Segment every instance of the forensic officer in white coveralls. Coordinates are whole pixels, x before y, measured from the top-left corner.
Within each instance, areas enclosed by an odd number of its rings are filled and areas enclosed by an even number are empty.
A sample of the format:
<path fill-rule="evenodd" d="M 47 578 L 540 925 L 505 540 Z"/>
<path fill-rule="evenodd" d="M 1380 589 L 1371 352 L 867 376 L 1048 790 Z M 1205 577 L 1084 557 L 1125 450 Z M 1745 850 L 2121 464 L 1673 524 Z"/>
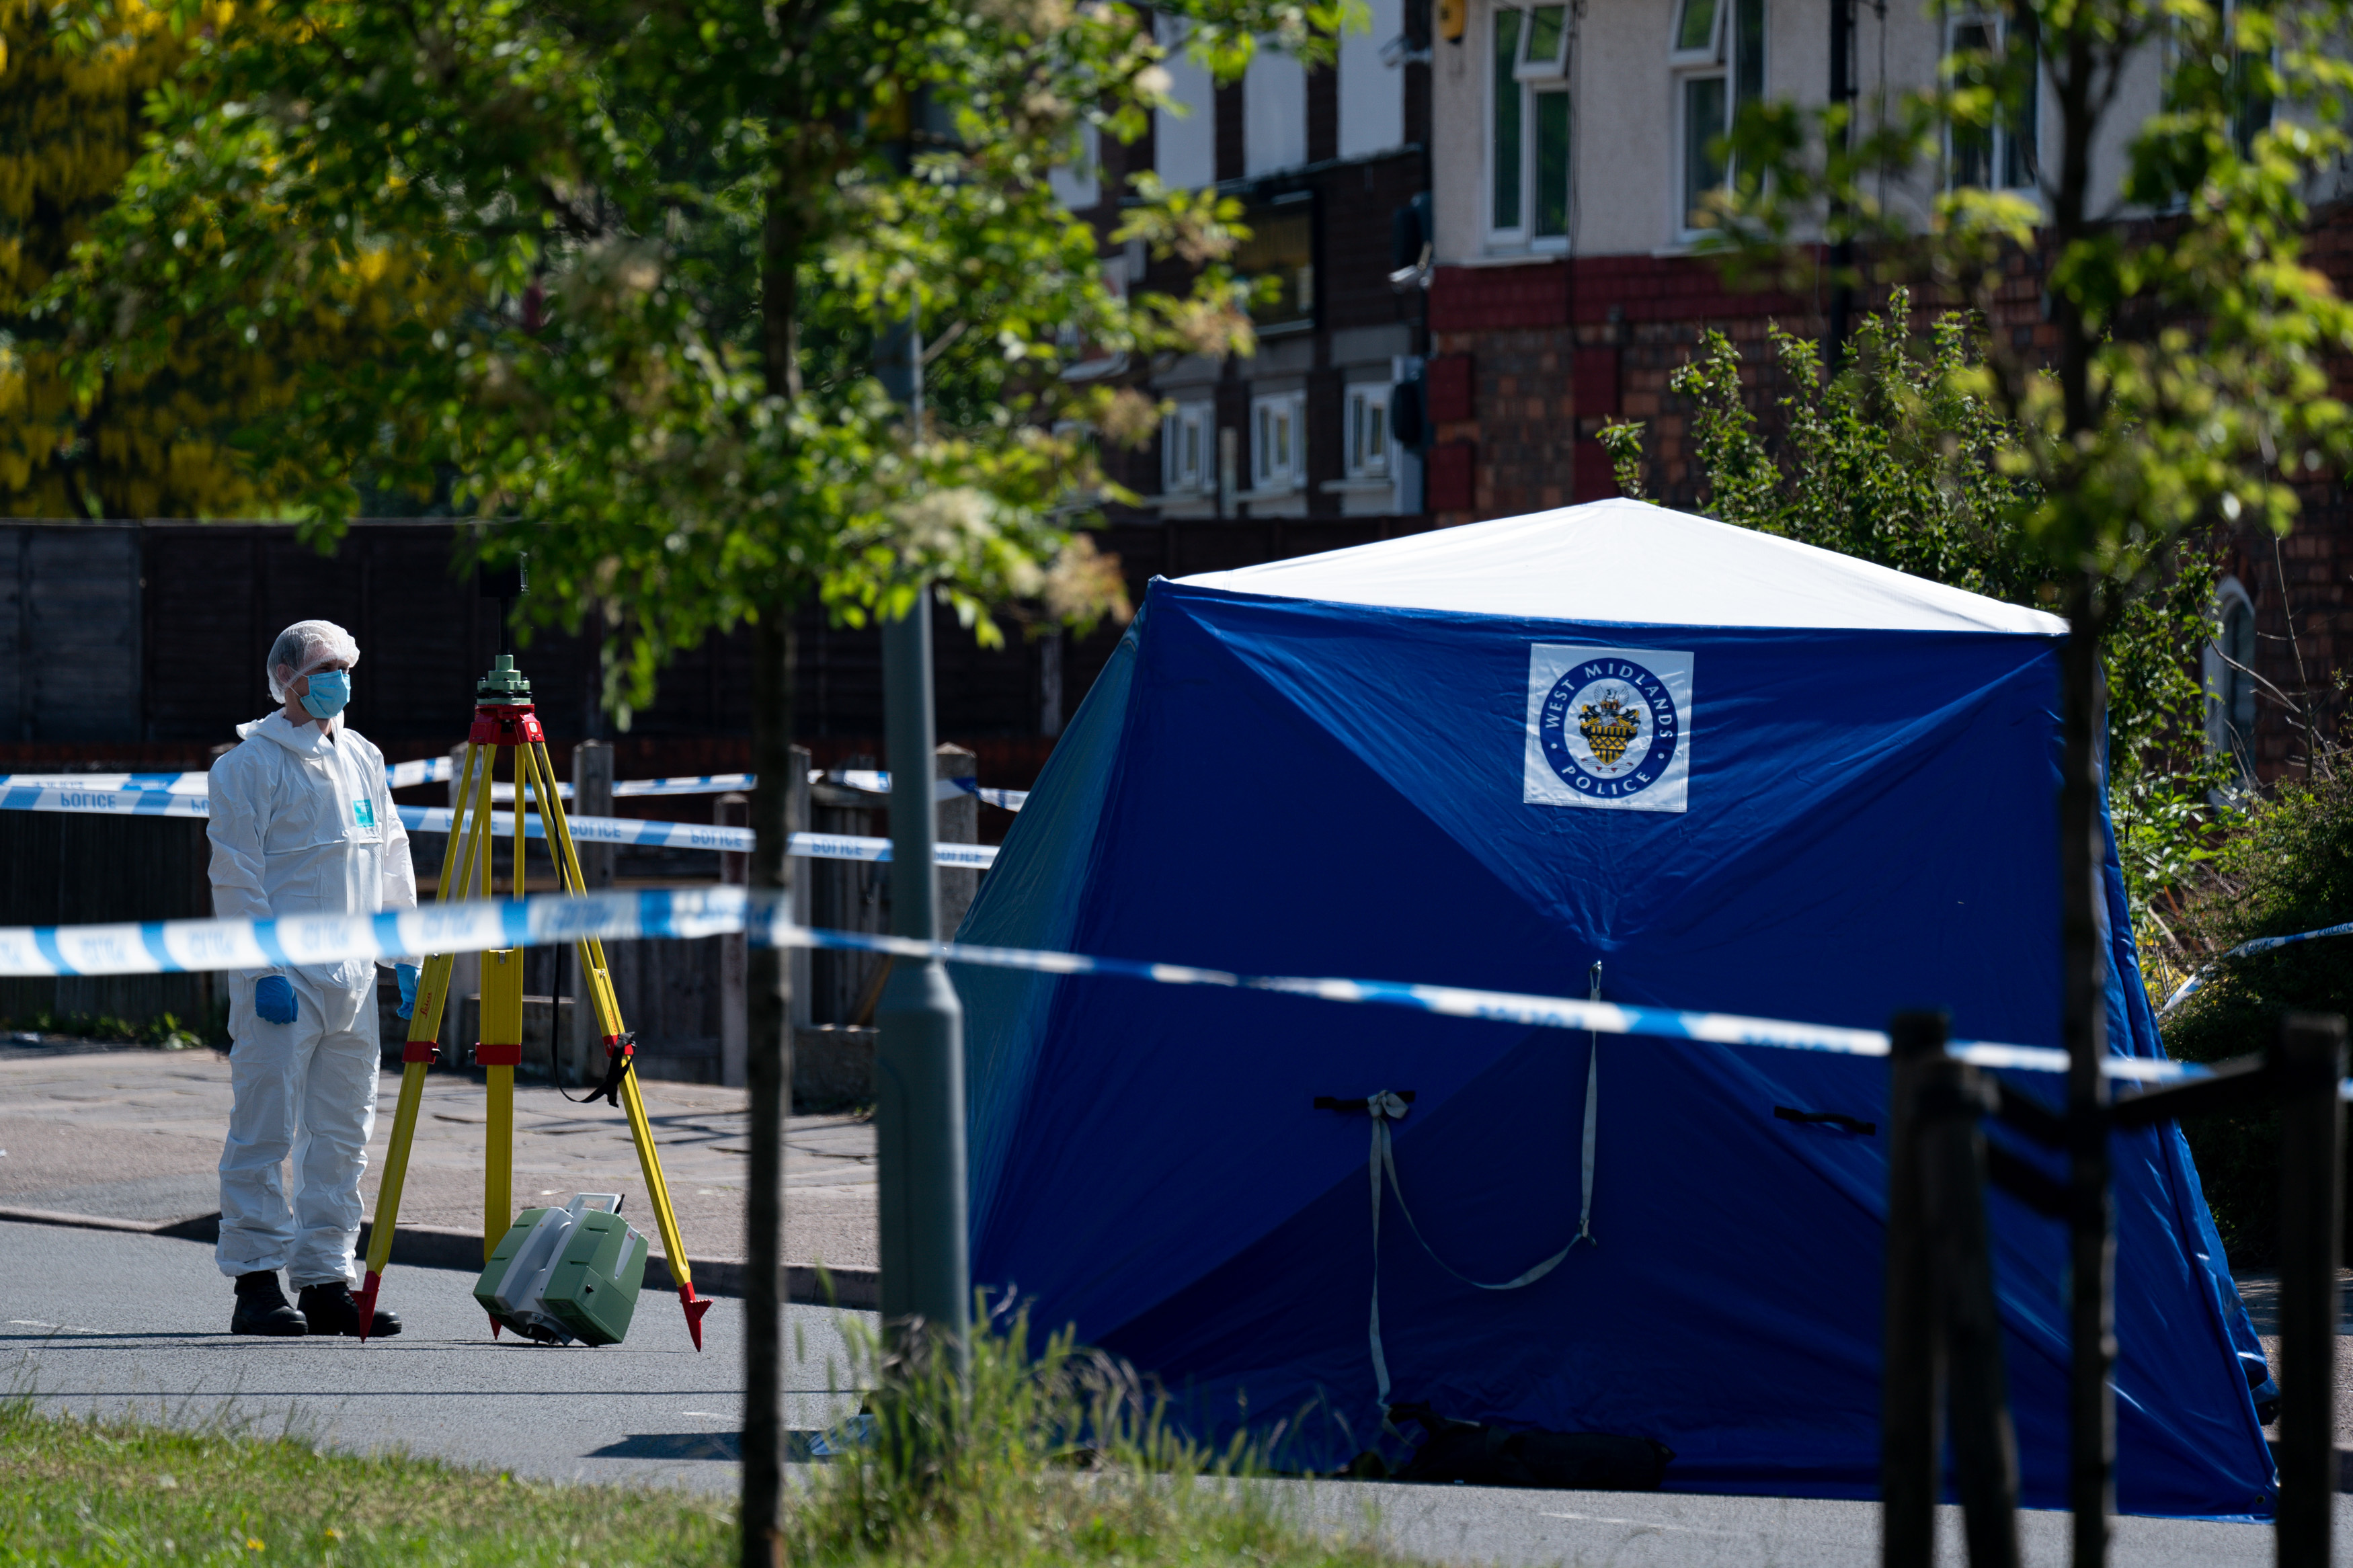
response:
<path fill-rule="evenodd" d="M 230 978 L 233 1110 L 219 1171 L 221 1215 L 216 1263 L 237 1283 L 232 1332 L 269 1335 L 356 1334 L 360 1326 L 349 1285 L 362 1207 L 360 1186 L 376 1101 L 380 1049 L 374 960 L 246 971 Z M 406 833 L 391 800 L 382 752 L 341 721 L 359 651 L 349 633 L 331 622 L 306 620 L 285 629 L 269 650 L 265 673 L 279 711 L 239 729 L 240 742 L 212 765 L 209 785 L 210 878 L 216 918 L 259 920 L 311 913 L 363 914 L 416 907 L 416 885 Z M 406 958 L 396 962 L 403 1017 L 413 1008 L 417 966 Z M 378 1310 L 368 1331 L 378 1337 L 401 1331 L 395 1315 Z M 277 1278 L 283 1268 L 300 1303 L 289 1304 Z M 290 1185 L 280 1173 L 290 1157 Z"/>

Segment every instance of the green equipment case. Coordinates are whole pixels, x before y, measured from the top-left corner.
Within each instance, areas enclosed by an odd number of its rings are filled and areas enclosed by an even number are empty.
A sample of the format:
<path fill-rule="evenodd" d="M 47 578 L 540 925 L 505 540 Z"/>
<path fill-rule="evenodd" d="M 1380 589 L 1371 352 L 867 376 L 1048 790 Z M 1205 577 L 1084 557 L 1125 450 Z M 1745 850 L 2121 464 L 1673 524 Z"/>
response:
<path fill-rule="evenodd" d="M 494 1251 L 474 1287 L 477 1300 L 495 1321 L 536 1342 L 560 1344 L 575 1339 L 594 1346 L 621 1342 L 630 1324 L 648 1259 L 647 1240 L 620 1218 L 618 1194 L 581 1194 L 564 1209 L 534 1209 L 522 1213 Z"/>

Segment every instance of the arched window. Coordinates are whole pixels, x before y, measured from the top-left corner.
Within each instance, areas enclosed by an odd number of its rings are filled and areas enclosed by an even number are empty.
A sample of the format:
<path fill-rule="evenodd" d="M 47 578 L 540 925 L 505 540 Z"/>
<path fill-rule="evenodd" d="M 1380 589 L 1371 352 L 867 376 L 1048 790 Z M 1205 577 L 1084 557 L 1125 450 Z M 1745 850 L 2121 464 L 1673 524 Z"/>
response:
<path fill-rule="evenodd" d="M 2203 660 L 2208 746 L 2211 753 L 2229 756 L 2240 779 L 2252 779 L 2254 769 L 2253 738 L 2257 714 L 2255 667 L 2256 644 L 2254 605 L 2245 586 L 2236 578 L 2225 578 L 2217 590 L 2215 610 L 2219 634 L 2206 647 Z"/>

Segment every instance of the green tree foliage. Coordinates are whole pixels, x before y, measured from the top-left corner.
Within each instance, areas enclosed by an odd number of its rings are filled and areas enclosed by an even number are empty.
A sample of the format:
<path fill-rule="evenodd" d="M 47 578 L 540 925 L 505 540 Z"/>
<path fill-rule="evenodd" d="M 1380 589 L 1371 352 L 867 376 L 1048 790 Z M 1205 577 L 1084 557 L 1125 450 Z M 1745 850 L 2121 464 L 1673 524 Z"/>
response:
<path fill-rule="evenodd" d="M 621 632 L 612 697 L 642 701 L 664 659 L 710 633 L 821 595 L 848 620 L 900 610 L 932 583 L 991 638 L 995 605 L 1049 597 L 1082 616 L 1110 609 L 1082 552 L 1055 576 L 1073 521 L 1104 488 L 1087 430 L 1149 428 L 1134 394 L 1062 375 L 1082 355 L 1248 348 L 1250 333 L 1225 268 L 1233 205 L 1163 197 L 1132 226 L 1207 263 L 1192 298 L 1125 297 L 1106 279 L 1096 235 L 1058 207 L 1047 177 L 1089 123 L 1113 140 L 1139 135 L 1166 81 L 1145 14 L 1126 5 L 879 0 L 846 5 L 603 0 L 555 8 L 451 0 L 412 6 L 291 0 L 192 37 L 192 68 L 157 91 L 154 142 L 52 299 L 74 313 L 85 377 L 157 364 L 198 329 L 230 346 L 309 297 L 320 253 L 411 251 L 466 305 L 445 320 L 411 321 L 390 353 L 304 366 L 298 395 L 246 420 L 237 435 L 253 468 L 291 477 L 277 498 L 331 538 L 365 484 L 428 493 L 451 477 L 482 513 L 517 521 L 491 548 L 533 552 L 536 616 L 573 620 L 595 606 Z M 1312 50 L 1341 15 L 1243 0 L 1208 0 L 1191 47 L 1230 70 L 1271 31 Z M 931 420 L 907 428 L 871 374 L 874 323 L 913 314 L 937 347 Z"/>
<path fill-rule="evenodd" d="M 84 381 L 157 364 L 174 344 L 245 342 L 313 297 L 322 257 L 411 256 L 459 310 L 400 320 L 394 352 L 308 363 L 291 394 L 237 429 L 253 471 L 295 476 L 291 505 L 331 539 L 365 486 L 431 491 L 448 480 L 490 518 L 489 552 L 532 554 L 531 616 L 575 624 L 593 607 L 613 631 L 607 697 L 642 701 L 665 659 L 712 633 L 750 622 L 754 895 L 786 889 L 794 615 L 815 596 L 843 622 L 927 613 L 935 594 L 990 640 L 1004 605 L 1080 624 L 1119 611 L 1117 574 L 1072 535 L 1106 487 L 1093 440 L 1149 429 L 1150 405 L 1081 363 L 1248 348 L 1248 320 L 1225 259 L 1236 239 L 1231 202 L 1148 189 L 1124 233 L 1199 263 L 1190 296 L 1128 295 L 1106 275 L 1101 236 L 1060 208 L 1049 176 L 1081 152 L 1085 127 L 1116 142 L 1140 136 L 1169 85 L 1150 14 L 1132 5 L 1064 0 L 272 0 L 190 37 L 190 67 L 151 99 L 151 143 L 47 300 L 70 321 Z M 780 1373 L 781 1133 L 790 1041 L 784 965 L 763 946 L 746 976 L 751 1134 L 743 1561 L 773 1566 L 783 1553 Z M 1349 0 L 1180 0 L 1162 13 L 1189 26 L 1187 49 L 1230 76 L 1270 33 L 1301 54 L 1327 58 Z M 905 323 L 930 338 L 940 396 L 910 418 L 871 373 L 878 327 Z M 168 0 L 184 26 L 201 0 Z"/>
<path fill-rule="evenodd" d="M 2340 750 L 2321 754 L 2310 778 L 2289 781 L 2249 807 L 2242 830 L 2232 836 L 2200 880 L 2178 921 L 2184 942 L 2211 959 L 2252 938 L 2296 934 L 2353 921 L 2353 757 Z M 2280 1018 L 2289 1012 L 2333 1013 L 2353 1018 L 2353 937 L 2334 937 L 2216 962 L 2202 985 L 2165 1019 L 2168 1050 L 2186 1060 L 2212 1061 L 2263 1050 L 2276 1035 Z M 2194 1119 L 2184 1123 L 2223 1241 L 2234 1263 L 2261 1265 L 2276 1251 L 2280 1174 L 2277 1115 L 2264 1110 Z"/>
<path fill-rule="evenodd" d="M 59 518 L 254 515 L 301 486 L 297 468 L 236 447 L 241 427 L 297 398 L 310 367 L 372 360 L 397 351 L 393 330 L 406 318 L 446 316 L 450 301 L 432 297 L 412 253 L 396 245 L 311 247 L 301 267 L 305 287 L 244 318 L 234 334 L 164 314 L 152 321 L 140 355 L 90 359 L 71 319 L 56 310 L 54 286 L 73 274 L 75 248 L 102 230 L 145 143 L 144 104 L 192 65 L 190 28 L 230 26 L 234 8 L 216 3 L 174 9 L 148 0 L 97 5 L 0 0 L 0 514 Z"/>
<path fill-rule="evenodd" d="M 1669 387 L 1689 404 L 1688 451 L 1702 478 L 1703 510 L 1720 520 L 1838 552 L 2012 604 L 2043 607 L 2056 596 L 2052 572 L 2021 527 L 2033 480 L 2004 460 L 2018 442 L 2015 428 L 1977 378 L 1984 338 L 1957 312 L 1938 315 L 1925 340 L 1914 336 L 1911 293 L 1897 288 L 1883 310 L 1861 321 L 1844 374 L 1825 376 L 1819 344 L 1773 326 L 1767 342 L 1779 385 L 1778 431 L 1769 437 L 1751 406 L 1739 349 L 1721 332 L 1705 333 L 1697 357 L 1673 373 Z M 2179 966 L 2151 900 L 2176 890 L 2209 854 L 2217 813 L 2208 798 L 2223 775 L 2201 752 L 2204 699 L 2197 655 L 2211 637 L 2220 551 L 2211 545 L 2179 550 L 2175 570 L 2154 589 L 2122 605 L 2104 648 L 2108 697 L 2110 795 L 2128 889 L 2144 929 L 2153 925 Z M 1624 422 L 1601 430 L 1625 491 L 1641 493 L 1642 426 Z"/>

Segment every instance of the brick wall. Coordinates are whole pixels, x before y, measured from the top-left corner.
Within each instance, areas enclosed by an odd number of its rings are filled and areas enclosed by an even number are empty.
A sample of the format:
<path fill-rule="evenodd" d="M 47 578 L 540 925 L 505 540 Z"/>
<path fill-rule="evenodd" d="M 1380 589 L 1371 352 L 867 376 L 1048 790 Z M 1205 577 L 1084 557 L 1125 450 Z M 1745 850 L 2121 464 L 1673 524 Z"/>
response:
<path fill-rule="evenodd" d="M 1644 424 L 1645 491 L 1666 506 L 1700 510 L 1704 500 L 1688 445 L 1688 408 L 1668 387 L 1672 374 L 1696 355 L 1704 331 L 1721 331 L 1742 351 L 1753 406 L 1770 430 L 1773 406 L 1784 391 L 1767 348 L 1771 325 L 1819 341 L 1827 326 L 1822 290 L 1734 289 L 1713 263 L 1689 258 L 1605 257 L 1510 267 L 1440 268 L 1430 297 L 1431 352 L 1468 366 L 1469 405 L 1435 426 L 1447 471 L 1460 479 L 1440 490 L 1433 460 L 1431 502 L 1439 526 L 1531 511 L 1618 493 L 1607 458 L 1592 435 L 1607 416 Z M 2256 604 L 2259 672 L 2311 713 L 2323 734 L 2341 734 L 2347 703 L 2335 674 L 2353 666 L 2353 503 L 2342 484 L 2329 479 L 2299 486 L 2304 512 L 2291 538 L 2239 537 L 2229 565 Z M 1991 328 L 2017 348 L 2052 348 L 2054 333 L 2039 311 L 2041 256 L 2018 255 L 1998 296 Z M 2299 771 L 2310 748 L 2304 726 L 2277 698 L 2265 697 L 2257 735 L 2258 770 L 2266 780 Z M 2353 295 L 2353 209 L 2325 211 L 2312 234 L 2306 258 Z M 2335 365 L 2333 395 L 2353 400 L 2353 359 Z"/>

